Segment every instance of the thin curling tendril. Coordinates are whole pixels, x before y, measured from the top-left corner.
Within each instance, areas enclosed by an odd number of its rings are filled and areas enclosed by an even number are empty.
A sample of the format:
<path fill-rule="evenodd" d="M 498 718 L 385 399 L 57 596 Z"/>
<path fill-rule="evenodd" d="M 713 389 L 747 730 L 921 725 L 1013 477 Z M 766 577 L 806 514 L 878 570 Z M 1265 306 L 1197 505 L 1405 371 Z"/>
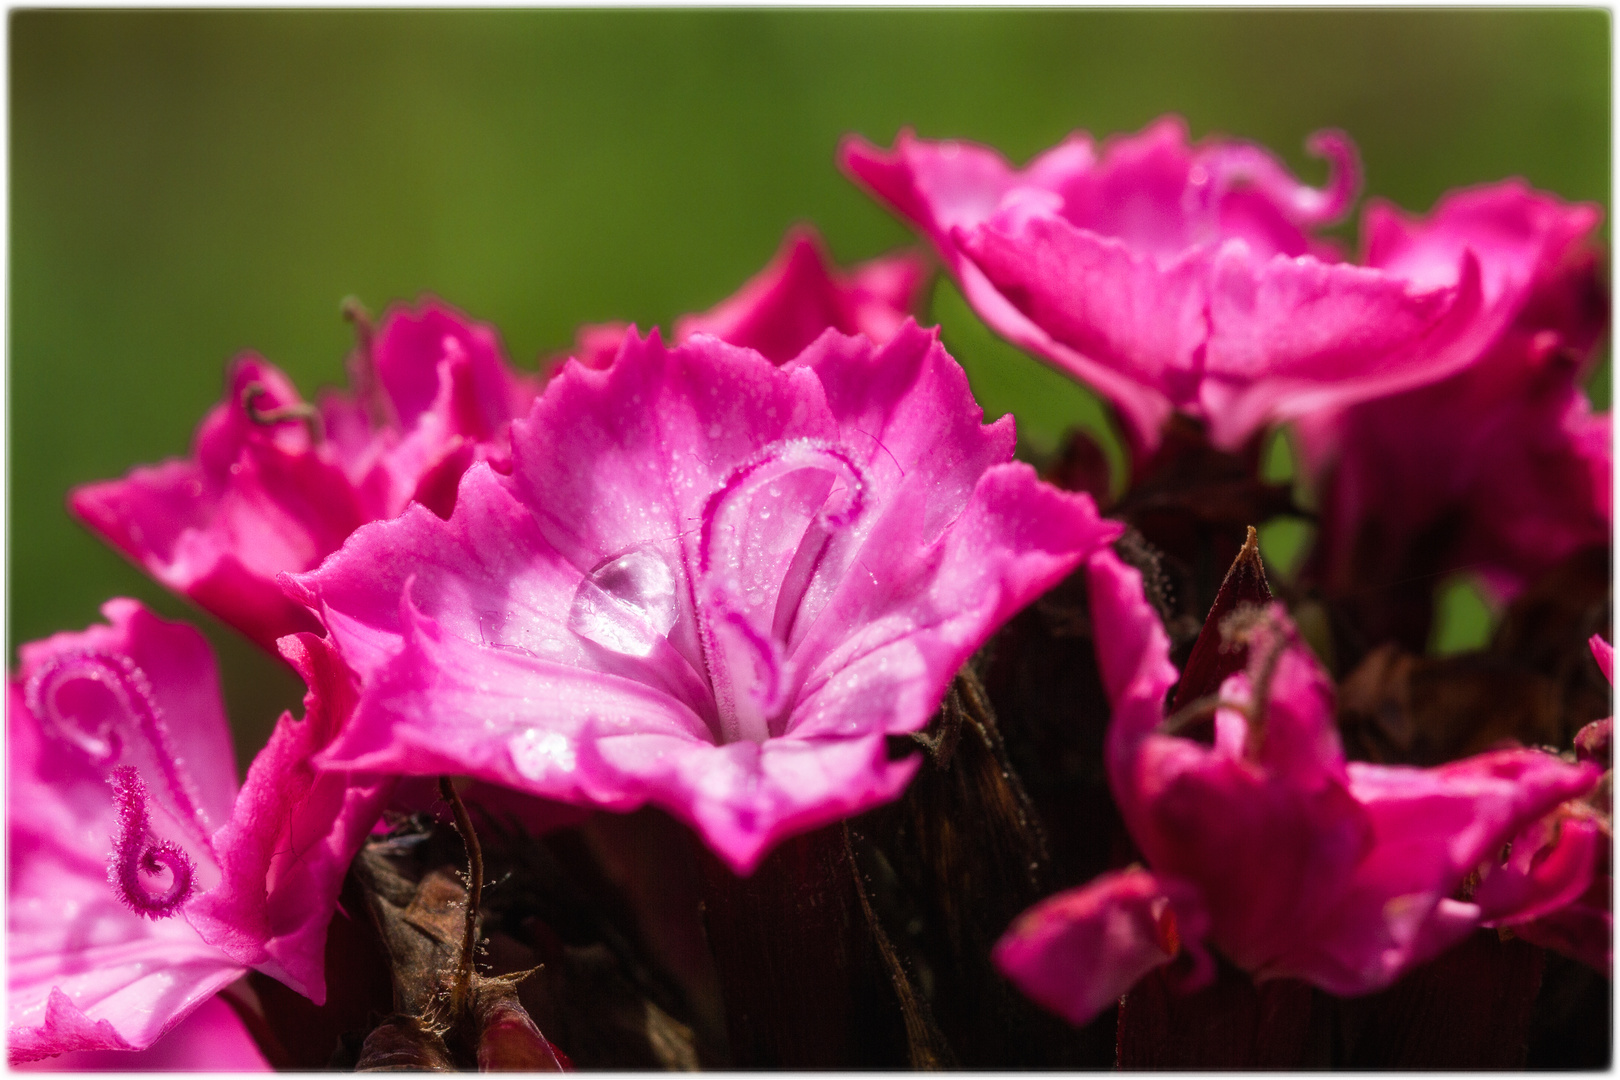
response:
<path fill-rule="evenodd" d="M 119 898 L 140 916 L 154 919 L 170 917 L 189 899 L 195 888 L 195 864 L 177 844 L 156 838 L 151 832 L 147 807 L 148 791 L 135 769 L 127 764 L 115 767 L 109 779 L 117 808 L 118 828 L 108 870 L 109 881 Z M 142 876 L 155 877 L 166 871 L 170 876 L 170 885 L 160 892 L 153 892 Z"/>

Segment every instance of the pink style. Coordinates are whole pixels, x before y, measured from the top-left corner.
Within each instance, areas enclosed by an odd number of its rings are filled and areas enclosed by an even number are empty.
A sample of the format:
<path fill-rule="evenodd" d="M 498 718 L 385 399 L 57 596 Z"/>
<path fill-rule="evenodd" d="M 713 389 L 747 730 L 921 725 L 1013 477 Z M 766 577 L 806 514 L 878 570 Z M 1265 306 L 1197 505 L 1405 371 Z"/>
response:
<path fill-rule="evenodd" d="M 1556 235 L 1533 233 L 1503 244 L 1488 235 L 1417 267 L 1373 243 L 1362 266 L 1349 263 L 1315 232 L 1349 213 L 1359 180 L 1354 148 L 1342 133 L 1319 133 L 1308 145 L 1333 165 L 1324 189 L 1301 185 L 1274 156 L 1254 144 L 1215 138 L 1190 145 L 1184 121 L 1166 116 L 1138 134 L 1095 141 L 1082 131 L 1018 170 L 989 148 L 961 142 L 926 142 L 903 131 L 887 153 L 855 138 L 846 142 L 841 159 L 850 176 L 929 238 L 979 315 L 1003 336 L 1098 390 L 1115 405 L 1138 457 L 1152 451 L 1172 411 L 1203 421 L 1215 446 L 1235 450 L 1271 423 L 1404 390 L 1453 374 L 1475 360 L 1524 305 L 1533 269 Z"/>
<path fill-rule="evenodd" d="M 414 310 L 398 306 L 387 313 L 374 337 L 364 328 L 355 359 L 353 393 L 324 393 L 317 405 L 307 405 L 281 371 L 256 356 L 241 356 L 228 371 L 226 396 L 198 426 L 191 458 L 136 468 L 123 479 L 86 485 L 70 494 L 70 508 L 88 526 L 163 584 L 193 601 L 273 652 L 278 637 L 317 626 L 304 609 L 286 598 L 274 581 L 278 573 L 312 569 L 362 523 L 395 517 L 412 499 L 448 516 L 460 475 L 475 460 L 506 461 L 507 424 L 534 398 L 538 381 L 509 367 L 495 331 L 430 298 Z"/>
<path fill-rule="evenodd" d="M 932 334 L 907 324 L 884 346 L 829 330 L 785 365 L 701 333 L 675 347 L 631 334 L 606 369 L 567 363 L 514 433 L 511 475 L 480 465 L 469 470 L 448 521 L 415 507 L 393 522 L 365 527 L 316 572 L 288 577 L 290 591 L 317 612 L 360 688 L 354 715 L 319 760 L 323 766 L 414 774 L 461 773 L 548 798 L 624 811 L 651 801 L 683 818 L 738 872 L 748 872 L 775 842 L 895 797 L 916 770 L 915 757 L 891 760 L 885 737 L 922 729 L 960 666 L 1001 622 L 1119 534 L 1086 497 L 1058 492 L 1013 458 L 1012 418 L 985 425 L 962 372 Z"/>
<path fill-rule="evenodd" d="M 1086 886 L 1048 899 L 1020 917 L 994 949 L 995 962 L 1030 998 L 1081 1024 L 1128 990 L 1142 975 L 1186 950 L 1193 961 L 1191 985 L 1212 973 L 1206 943 L 1260 980 L 1292 976 L 1341 996 L 1378 991 L 1480 926 L 1565 902 L 1583 891 L 1592 877 L 1594 846 L 1580 830 L 1565 830 L 1558 852 L 1528 881 L 1494 862 L 1504 845 L 1565 801 L 1589 791 L 1601 770 L 1535 750 L 1501 750 L 1430 769 L 1345 762 L 1334 723 L 1332 684 L 1277 605 L 1254 612 L 1247 634 L 1250 665 L 1221 686 L 1213 746 L 1173 734 L 1163 704 L 1177 678 L 1164 629 L 1143 593 L 1141 577 L 1110 552 L 1099 552 L 1088 564 L 1093 619 L 1113 631 L 1096 638 L 1101 672 L 1114 709 L 1106 749 L 1110 782 L 1128 828 L 1149 865 L 1104 875 Z M 1466 876 L 1478 869 L 1484 877 L 1472 903 L 1455 898 Z"/>

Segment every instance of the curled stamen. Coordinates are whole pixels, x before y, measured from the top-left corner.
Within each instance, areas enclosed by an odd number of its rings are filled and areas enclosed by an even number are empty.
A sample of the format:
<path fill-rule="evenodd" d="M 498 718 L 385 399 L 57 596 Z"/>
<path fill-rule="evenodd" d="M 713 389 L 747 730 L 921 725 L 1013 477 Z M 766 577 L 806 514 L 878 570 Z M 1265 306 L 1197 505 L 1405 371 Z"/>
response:
<path fill-rule="evenodd" d="M 1327 161 L 1330 174 L 1321 189 L 1300 182 L 1275 157 L 1259 147 L 1245 144 L 1221 144 L 1200 154 L 1190 176 L 1191 181 L 1184 197 L 1188 210 L 1214 211 L 1228 192 L 1243 187 L 1257 189 L 1297 225 L 1307 227 L 1328 225 L 1346 216 L 1360 190 L 1360 167 L 1355 147 L 1344 133 L 1330 130 L 1314 133 L 1306 142 L 1308 152 Z"/>
<path fill-rule="evenodd" d="M 195 864 L 178 845 L 151 835 L 147 805 L 148 793 L 135 768 L 122 764 L 114 769 L 109 779 L 117 808 L 118 828 L 109 865 L 108 878 L 118 897 L 141 917 L 156 919 L 173 916 L 194 891 Z M 151 892 L 141 875 L 155 877 L 165 872 L 170 876 L 170 885 L 160 892 Z"/>
<path fill-rule="evenodd" d="M 174 750 L 165 721 L 146 674 L 128 655 L 99 650 L 59 653 L 34 671 L 24 688 L 24 703 L 48 735 L 76 748 L 98 767 L 107 767 L 125 756 L 131 738 L 145 741 L 151 749 L 151 762 L 159 771 L 166 791 L 181 820 L 194 825 L 205 841 L 211 828 Z M 98 717 L 86 717 L 92 701 L 65 696 L 70 688 L 88 683 L 111 696 L 115 709 Z"/>
<path fill-rule="evenodd" d="M 252 422 L 261 426 L 271 426 L 290 421 L 305 423 L 312 441 L 320 442 L 323 432 L 319 411 L 313 404 L 299 401 L 269 409 L 259 409 L 257 401 L 271 392 L 262 382 L 254 381 L 244 386 L 241 396 L 243 408 Z"/>
<path fill-rule="evenodd" d="M 377 375 L 374 349 L 375 325 L 371 314 L 357 296 L 345 296 L 341 303 L 342 315 L 354 328 L 356 342 L 347 364 L 350 381 L 357 399 L 365 408 L 374 426 L 380 428 L 386 426 L 389 418 L 387 402 Z"/>

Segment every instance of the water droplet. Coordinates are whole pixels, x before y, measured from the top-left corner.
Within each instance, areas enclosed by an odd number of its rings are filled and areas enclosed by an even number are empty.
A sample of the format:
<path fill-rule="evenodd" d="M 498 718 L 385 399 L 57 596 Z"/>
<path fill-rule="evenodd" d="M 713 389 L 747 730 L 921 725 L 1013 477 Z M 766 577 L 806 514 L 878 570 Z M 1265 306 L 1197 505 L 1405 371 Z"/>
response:
<path fill-rule="evenodd" d="M 674 573 L 661 555 L 649 549 L 638 549 L 601 564 L 582 580 L 573 599 L 568 621 L 569 629 L 580 636 L 619 654 L 642 657 L 649 655 L 659 639 L 666 637 L 677 617 Z"/>
<path fill-rule="evenodd" d="M 576 766 L 576 754 L 571 741 L 561 733 L 538 728 L 528 728 L 510 737 L 508 749 L 515 767 L 526 778 L 539 781 L 556 772 L 572 772 Z"/>

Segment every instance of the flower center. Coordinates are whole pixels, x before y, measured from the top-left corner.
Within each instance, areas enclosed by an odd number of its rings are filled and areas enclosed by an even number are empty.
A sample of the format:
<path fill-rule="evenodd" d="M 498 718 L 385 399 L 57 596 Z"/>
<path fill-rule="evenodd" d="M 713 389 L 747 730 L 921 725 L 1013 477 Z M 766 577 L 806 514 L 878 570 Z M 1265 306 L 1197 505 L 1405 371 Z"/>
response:
<path fill-rule="evenodd" d="M 800 675 L 790 657 L 837 583 L 838 547 L 869 506 L 865 474 L 844 449 L 817 440 L 801 439 L 775 442 L 732 471 L 705 501 L 692 577 L 693 620 L 683 620 L 682 585 L 674 552 L 650 543 L 607 558 L 583 577 L 574 595 L 567 619 L 568 630 L 605 651 L 597 655 L 610 669 L 657 686 L 693 707 L 716 742 L 761 741 L 783 733 Z M 525 755 L 537 748 L 524 743 Z"/>
<path fill-rule="evenodd" d="M 703 652 L 721 726 L 721 741 L 762 740 L 784 733 L 798 679 L 791 657 L 793 643 L 803 635 L 836 575 L 823 573 L 838 537 L 850 531 L 870 505 L 865 474 L 844 449 L 818 440 L 800 439 L 775 443 L 735 470 L 711 495 L 704 506 L 695 587 Z"/>

